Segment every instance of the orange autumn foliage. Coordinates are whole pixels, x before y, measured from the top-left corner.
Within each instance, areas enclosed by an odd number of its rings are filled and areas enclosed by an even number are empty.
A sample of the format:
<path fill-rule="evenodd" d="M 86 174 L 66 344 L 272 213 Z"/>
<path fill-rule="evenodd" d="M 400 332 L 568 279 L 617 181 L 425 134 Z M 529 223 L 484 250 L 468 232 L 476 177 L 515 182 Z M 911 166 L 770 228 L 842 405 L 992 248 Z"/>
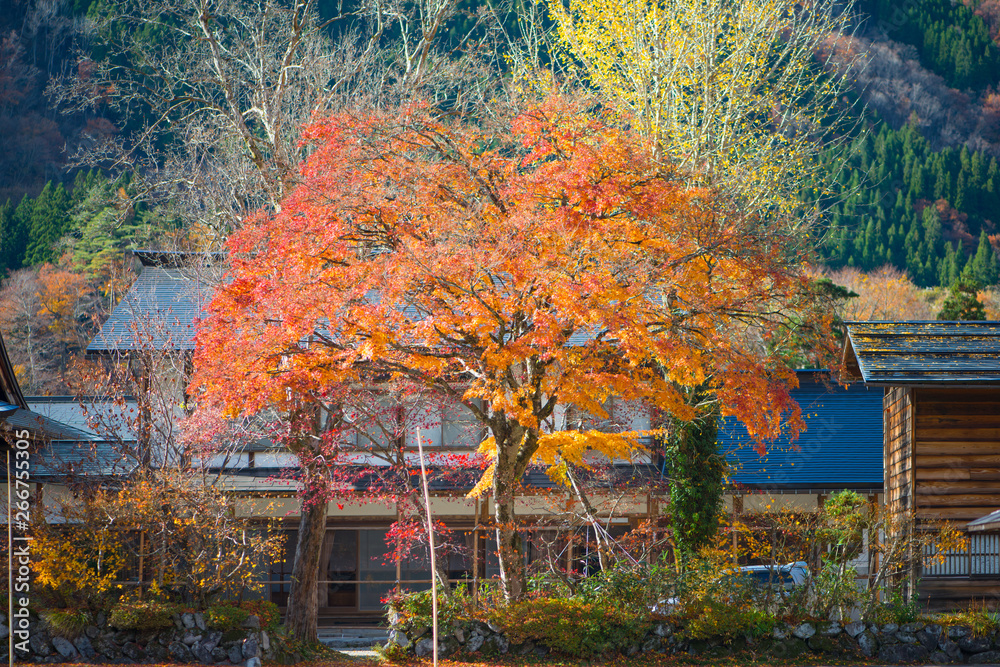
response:
<path fill-rule="evenodd" d="M 314 121 L 304 136 L 315 148 L 302 170 L 302 183 L 283 201 L 280 213 L 261 213 L 230 239 L 230 280 L 217 291 L 199 335 L 193 386 L 232 414 L 251 414 L 269 407 L 292 411 L 301 399 L 321 395 L 329 387 L 393 379 L 460 403 L 489 431 L 481 450 L 494 461 L 482 486 L 491 488 L 496 504 L 502 567 L 513 559 L 513 490 L 529 462 L 581 463 L 588 449 L 627 458 L 640 447 L 637 433 L 549 432 L 543 426 L 558 404 L 603 417 L 608 397 L 641 402 L 685 420 L 695 417 L 685 398 L 690 387 L 711 386 L 725 415 L 735 415 L 760 440 L 775 436 L 787 420 L 793 432 L 802 427 L 798 409 L 787 393 L 795 378 L 775 352 L 786 338 L 790 309 L 807 289 L 800 258 L 756 220 L 717 212 L 711 191 L 686 187 L 675 169 L 659 160 L 635 132 L 564 98 L 553 97 L 494 127 L 437 115 L 426 105 Z"/>

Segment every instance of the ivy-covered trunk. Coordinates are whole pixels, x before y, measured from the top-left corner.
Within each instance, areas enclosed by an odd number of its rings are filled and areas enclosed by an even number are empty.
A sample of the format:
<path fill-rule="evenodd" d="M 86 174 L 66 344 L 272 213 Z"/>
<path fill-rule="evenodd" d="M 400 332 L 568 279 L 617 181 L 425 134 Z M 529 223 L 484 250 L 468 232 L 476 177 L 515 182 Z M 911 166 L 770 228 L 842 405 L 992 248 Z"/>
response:
<path fill-rule="evenodd" d="M 712 407 L 701 412 L 694 421 L 684 422 L 675 420 L 672 426 L 666 456 L 669 467 L 671 510 L 671 523 L 679 555 L 678 562 L 682 562 L 710 544 L 718 529 L 718 520 L 723 498 L 725 465 L 717 447 L 718 410 L 713 403 Z"/>

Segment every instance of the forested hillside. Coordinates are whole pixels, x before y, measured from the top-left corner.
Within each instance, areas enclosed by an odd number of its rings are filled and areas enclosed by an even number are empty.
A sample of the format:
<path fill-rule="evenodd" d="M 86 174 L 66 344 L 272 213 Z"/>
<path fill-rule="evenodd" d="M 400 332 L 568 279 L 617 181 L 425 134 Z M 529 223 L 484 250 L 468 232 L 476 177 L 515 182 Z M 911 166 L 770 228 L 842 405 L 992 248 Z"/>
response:
<path fill-rule="evenodd" d="M 192 94 L 204 79 L 182 80 L 195 61 L 172 60 L 174 81 L 131 78 L 117 89 L 98 75 L 109 62 L 148 77 L 140 58 L 185 46 L 169 40 L 166 29 L 141 21 L 111 23 L 117 33 L 133 32 L 140 51 L 114 50 L 115 35 L 95 29 L 94 21 L 108 16 L 111 0 L 0 0 L 0 274 L 5 276 L 0 328 L 26 345 L 31 336 L 50 336 L 36 360 L 18 359 L 33 391 L 65 390 L 64 380 L 45 374 L 47 349 L 73 352 L 130 279 L 122 264 L 124 249 L 159 246 L 198 248 L 220 243 L 228 224 L 279 193 L 248 192 L 256 184 L 280 183 L 296 159 L 294 129 L 320 103 L 297 91 L 295 114 L 247 125 L 242 146 L 219 139 L 220 122 L 239 123 L 268 107 L 264 87 L 242 93 L 252 104 L 243 110 L 223 110 L 201 125 L 182 125 L 197 114 L 176 100 Z M 816 59 L 850 74 L 854 99 L 843 98 L 850 115 L 846 155 L 828 154 L 823 164 L 826 176 L 802 190 L 803 204 L 825 211 L 815 244 L 816 262 L 832 275 L 840 269 L 873 272 L 887 264 L 905 273 L 915 286 L 948 288 L 966 271 L 984 286 L 997 284 L 1000 241 L 1000 0 L 907 0 L 861 0 L 852 38 L 830 41 Z M 356 29 L 348 14 L 322 27 L 324 43 L 338 51 L 322 68 L 306 71 L 298 85 L 307 86 L 310 76 L 326 85 L 365 77 L 361 63 L 380 56 L 365 48 L 365 34 L 407 40 L 403 24 Z M 496 17 L 488 15 L 485 3 L 463 2 L 437 28 L 447 43 L 471 51 Z M 454 66 L 434 94 L 450 104 L 475 87 L 475 71 Z M 43 282 L 50 289 L 73 289 L 73 305 L 43 306 L 36 297 Z M 261 140 L 264 156 L 233 168 L 224 151 L 253 153 Z M 173 100 L 163 113 L 155 100 L 124 96 L 125 85 Z M 404 82 L 413 66 L 423 67 L 418 39 L 405 54 Z M 341 3 L 321 2 L 315 5 L 323 20 L 343 12 Z M 31 295 L 34 303 L 14 308 L 14 294 Z M 134 6 L 137 15 L 149 6 L 116 1 L 116 8 Z M 227 5 L 237 19 L 241 2 L 233 0 Z M 213 189 L 213 204 L 197 193 Z M 214 147 L 184 155 L 189 146 Z M 224 25 L 239 35 L 237 20 Z M 271 123 L 284 128 L 271 138 Z M 498 34 L 514 31 L 510 20 Z"/>

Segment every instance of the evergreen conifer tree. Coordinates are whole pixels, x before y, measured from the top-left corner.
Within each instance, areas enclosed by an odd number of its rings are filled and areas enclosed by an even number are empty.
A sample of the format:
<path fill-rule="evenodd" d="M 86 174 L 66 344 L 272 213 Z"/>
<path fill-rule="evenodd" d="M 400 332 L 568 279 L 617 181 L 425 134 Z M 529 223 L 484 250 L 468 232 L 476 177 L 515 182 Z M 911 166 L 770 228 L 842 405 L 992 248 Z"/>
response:
<path fill-rule="evenodd" d="M 952 285 L 949 295 L 945 301 L 940 312 L 937 317 L 938 320 L 986 320 L 984 304 L 979 300 L 978 295 L 981 285 L 967 271 Z"/>
<path fill-rule="evenodd" d="M 998 278 L 998 265 L 995 252 L 990 242 L 984 229 L 981 233 L 977 250 L 975 254 L 969 263 L 969 270 L 974 279 L 980 283 L 987 286 L 995 284 Z"/>

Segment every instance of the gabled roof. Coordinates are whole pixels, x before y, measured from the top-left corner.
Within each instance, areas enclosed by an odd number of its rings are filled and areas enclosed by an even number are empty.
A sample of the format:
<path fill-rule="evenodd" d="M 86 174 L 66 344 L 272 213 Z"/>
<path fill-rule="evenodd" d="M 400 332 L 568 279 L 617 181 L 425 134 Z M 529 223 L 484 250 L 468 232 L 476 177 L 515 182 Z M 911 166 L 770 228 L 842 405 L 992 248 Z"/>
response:
<path fill-rule="evenodd" d="M 142 270 L 134 284 L 115 308 L 87 349 L 87 354 L 102 354 L 152 349 L 185 351 L 194 350 L 195 320 L 203 316 L 205 307 L 212 295 L 212 289 L 207 283 L 204 262 L 215 259 L 214 255 L 183 253 L 136 251 L 134 256 L 141 262 Z"/>
<path fill-rule="evenodd" d="M 38 479 L 59 479 L 71 475 L 110 477 L 127 474 L 137 466 L 137 460 L 132 455 L 137 437 L 131 428 L 138 408 L 135 402 L 127 400 L 122 403 L 102 398 L 79 398 L 64 396 L 51 397 L 26 397 L 32 413 L 47 421 L 50 435 L 32 454 L 32 477 Z M 52 425 L 59 425 L 56 431 Z"/>
<path fill-rule="evenodd" d="M 758 454 L 745 428 L 734 418 L 725 418 L 720 425 L 718 437 L 719 447 L 730 465 L 730 483 L 753 489 L 855 489 L 878 490 L 883 484 L 882 390 L 866 387 L 858 382 L 845 387 L 831 383 L 823 383 L 821 375 L 811 371 L 798 372 L 800 387 L 791 391 L 791 395 L 800 405 L 807 428 L 793 445 L 786 435 L 768 444 L 764 457 Z"/>
<path fill-rule="evenodd" d="M 848 371 L 862 378 L 866 384 L 891 386 L 932 384 L 963 385 L 1000 385 L 1000 322 L 982 321 L 921 321 L 917 322 L 847 322 L 848 333 L 844 351 L 844 364 Z"/>

